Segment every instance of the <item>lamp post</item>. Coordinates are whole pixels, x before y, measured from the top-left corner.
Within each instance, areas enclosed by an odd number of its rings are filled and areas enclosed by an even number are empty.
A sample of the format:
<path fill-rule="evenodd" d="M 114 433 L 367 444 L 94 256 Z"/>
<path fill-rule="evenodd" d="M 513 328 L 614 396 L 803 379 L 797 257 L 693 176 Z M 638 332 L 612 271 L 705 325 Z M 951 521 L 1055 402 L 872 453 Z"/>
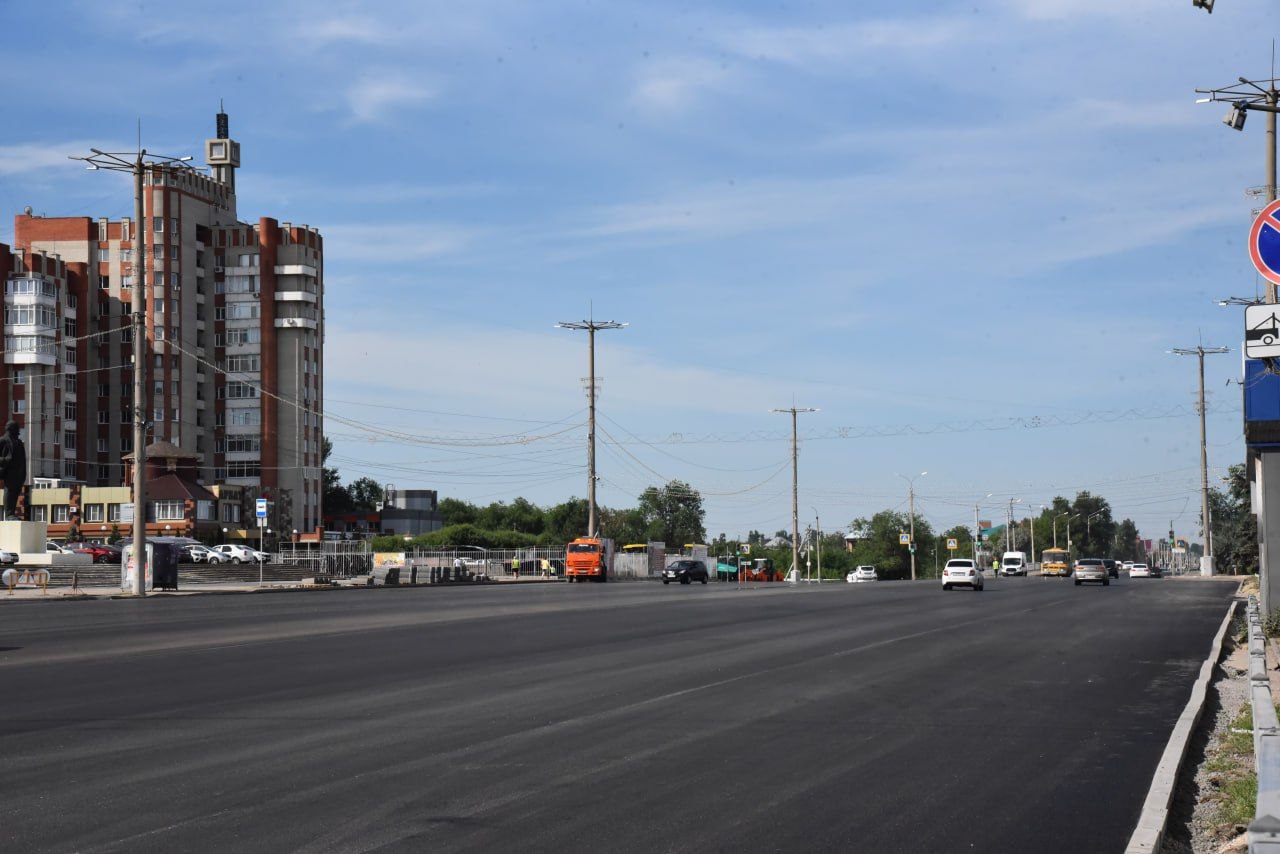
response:
<path fill-rule="evenodd" d="M 134 507 L 132 591 L 134 595 L 145 595 L 145 546 L 147 507 L 145 501 L 145 480 L 147 408 L 146 401 L 148 364 L 150 360 L 145 330 L 146 248 L 147 230 L 145 226 L 144 175 L 149 171 L 155 174 L 173 170 L 192 170 L 190 156 L 178 158 L 152 154 L 140 147 L 134 152 L 106 152 L 91 148 L 91 155 L 69 158 L 86 163 L 88 171 L 110 171 L 131 174 L 134 179 L 134 219 L 132 235 L 134 283 L 131 292 L 131 315 L 133 370 L 133 482 L 132 498 Z"/>
<path fill-rule="evenodd" d="M 1065 516 L 1069 516 L 1072 514 L 1064 512 L 1065 513 L 1055 514 L 1053 522 L 1053 528 L 1054 548 L 1057 549 L 1058 545 L 1056 528 L 1058 519 L 1059 519 Z"/>
<path fill-rule="evenodd" d="M 914 479 L 928 475 L 928 471 L 922 471 L 917 475 L 909 477 L 901 474 L 897 475 L 908 482 L 909 490 L 909 548 L 911 572 L 911 577 L 913 581 L 917 579 L 916 562 L 916 547 L 914 533 Z"/>
<path fill-rule="evenodd" d="M 1091 520 L 1096 516 L 1102 515 L 1105 511 L 1101 510 L 1086 516 L 1086 544 L 1091 547 L 1093 545 L 1091 537 Z"/>

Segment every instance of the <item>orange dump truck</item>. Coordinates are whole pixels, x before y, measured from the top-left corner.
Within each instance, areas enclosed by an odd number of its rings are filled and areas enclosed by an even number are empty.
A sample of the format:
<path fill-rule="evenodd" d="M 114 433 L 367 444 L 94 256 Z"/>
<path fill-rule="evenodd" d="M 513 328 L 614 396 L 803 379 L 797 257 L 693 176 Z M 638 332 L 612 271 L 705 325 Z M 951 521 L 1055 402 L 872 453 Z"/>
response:
<path fill-rule="evenodd" d="M 566 577 L 570 583 L 582 580 L 606 581 L 613 564 L 614 552 L 614 543 L 610 538 L 580 537 L 568 544 L 566 551 Z"/>

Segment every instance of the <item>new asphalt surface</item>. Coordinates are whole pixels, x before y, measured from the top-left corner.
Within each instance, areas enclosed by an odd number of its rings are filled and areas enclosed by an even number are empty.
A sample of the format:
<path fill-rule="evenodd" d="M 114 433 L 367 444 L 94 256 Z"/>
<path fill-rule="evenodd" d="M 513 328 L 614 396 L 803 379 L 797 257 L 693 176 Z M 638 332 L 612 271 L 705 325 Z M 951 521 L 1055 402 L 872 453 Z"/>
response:
<path fill-rule="evenodd" d="M 989 581 L 985 592 L 941 591 L 934 582 L 811 587 L 631 584 L 403 589 L 5 605 L 0 612 L 0 845 L 2 851 L 855 851 L 1120 852 L 1135 824 L 1156 764 L 1236 587 L 1231 582 L 1122 579 L 1105 588 L 1035 577 Z"/>

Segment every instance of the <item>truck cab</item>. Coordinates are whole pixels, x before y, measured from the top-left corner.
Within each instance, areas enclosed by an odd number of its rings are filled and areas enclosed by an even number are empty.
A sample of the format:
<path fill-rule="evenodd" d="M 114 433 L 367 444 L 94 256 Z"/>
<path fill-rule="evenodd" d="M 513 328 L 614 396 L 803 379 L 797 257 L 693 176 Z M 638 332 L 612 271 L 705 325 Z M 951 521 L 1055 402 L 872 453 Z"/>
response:
<path fill-rule="evenodd" d="M 614 544 L 611 539 L 594 537 L 579 537 L 569 543 L 566 550 L 565 573 L 569 583 L 585 580 L 607 581 L 614 555 Z"/>

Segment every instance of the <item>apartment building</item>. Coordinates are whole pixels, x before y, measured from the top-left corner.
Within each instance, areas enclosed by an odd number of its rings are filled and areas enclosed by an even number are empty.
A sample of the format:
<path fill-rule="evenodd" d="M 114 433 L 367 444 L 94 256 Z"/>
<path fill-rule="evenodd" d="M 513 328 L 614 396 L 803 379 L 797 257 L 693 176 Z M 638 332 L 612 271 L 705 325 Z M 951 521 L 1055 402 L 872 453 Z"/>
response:
<path fill-rule="evenodd" d="M 5 381 L 0 401 L 23 424 L 33 460 L 32 475 L 92 486 L 123 484 L 126 458 L 132 451 L 132 337 L 129 325 L 133 288 L 144 285 L 149 441 L 168 443 L 194 455 L 200 482 L 244 487 L 247 495 L 271 497 L 287 526 L 306 532 L 321 525 L 323 406 L 323 240 L 317 229 L 265 217 L 241 222 L 236 206 L 235 173 L 240 164 L 240 145 L 230 138 L 227 115 L 218 113 L 216 135 L 204 144 L 209 174 L 180 166 L 152 164 L 144 174 L 144 223 L 141 229 L 130 218 L 40 217 L 28 210 L 15 218 L 15 248 L 0 246 L 0 275 L 5 279 Z M 134 252 L 146 252 L 146 283 L 137 282 Z"/>

